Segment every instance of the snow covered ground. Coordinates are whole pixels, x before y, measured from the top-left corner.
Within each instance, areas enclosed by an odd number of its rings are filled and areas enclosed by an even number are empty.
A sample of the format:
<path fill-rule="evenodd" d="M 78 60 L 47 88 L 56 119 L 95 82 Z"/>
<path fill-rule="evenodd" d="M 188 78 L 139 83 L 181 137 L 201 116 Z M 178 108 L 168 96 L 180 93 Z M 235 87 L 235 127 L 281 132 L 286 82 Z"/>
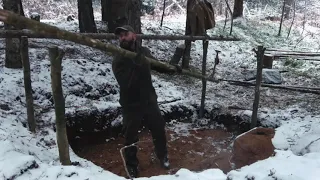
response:
<path fill-rule="evenodd" d="M 95 165 L 91 162 L 79 157 L 70 149 L 71 160 L 80 164 L 73 166 L 60 166 L 54 128 L 54 119 L 53 102 L 51 92 L 50 64 L 47 49 L 36 46 L 45 47 L 51 45 L 57 45 L 67 51 L 63 64 L 62 80 L 67 113 L 77 113 L 81 111 L 97 109 L 101 111 L 118 108 L 118 86 L 112 73 L 110 63 L 112 59 L 101 52 L 91 48 L 57 40 L 33 39 L 29 43 L 35 46 L 30 49 L 32 84 L 37 121 L 39 127 L 35 135 L 30 133 L 27 129 L 25 100 L 23 80 L 23 71 L 4 68 L 4 40 L 0 45 L 1 50 L 0 63 L 0 179 L 33 179 L 60 179 L 106 179 L 110 180 L 125 179 Z M 165 180 L 170 179 L 193 180 L 197 179 L 228 180 L 317 180 L 320 176 L 320 130 L 319 99 L 317 95 L 262 88 L 259 115 L 259 120 L 264 127 L 277 127 L 273 143 L 276 148 L 276 155 L 267 159 L 225 174 L 220 169 L 209 169 L 202 172 L 192 172 L 183 168 L 174 175 L 165 175 L 139 179 Z M 315 51 L 319 50 L 319 36 L 312 37 L 308 36 L 298 43 L 300 36 L 297 31 L 293 33 L 288 40 L 285 35 L 277 38 L 278 23 L 256 19 L 239 19 L 234 22 L 234 35 L 241 38 L 241 42 L 221 42 L 211 41 L 209 46 L 208 61 L 208 73 L 212 71 L 215 54 L 215 49 L 221 50 L 221 63 L 217 67 L 217 75 L 225 79 L 243 80 L 245 71 L 255 68 L 255 59 L 253 50 L 259 43 L 269 48 L 276 48 Z M 194 105 L 200 106 L 201 88 L 201 80 L 177 75 L 172 76 L 154 73 L 153 80 L 163 112 L 170 111 L 173 106 L 184 106 L 194 110 Z M 207 89 L 206 109 L 221 114 L 239 115 L 245 120 L 250 120 L 254 89 L 250 87 L 241 87 L 222 82 L 218 84 L 208 83 Z M 319 86 L 319 62 L 304 62 L 296 66 L 290 66 L 281 61 L 277 61 L 274 68 L 290 71 L 283 74 L 284 84 L 314 86 Z M 160 28 L 158 22 L 151 19 L 143 19 L 143 34 L 183 34 L 185 20 L 183 16 L 165 17 L 164 27 Z M 162 41 L 151 40 L 143 42 L 160 61 L 168 62 L 175 48 L 181 41 Z M 192 45 L 192 57 L 191 66 L 201 70 L 202 48 L 202 43 L 198 41 Z M 77 22 L 50 21 L 44 21 L 72 31 L 77 30 Z M 214 29 L 208 34 L 225 35 L 229 32 L 229 24 L 224 33 L 222 30 L 224 22 L 220 21 Z M 194 117 L 194 121 L 199 120 Z"/>

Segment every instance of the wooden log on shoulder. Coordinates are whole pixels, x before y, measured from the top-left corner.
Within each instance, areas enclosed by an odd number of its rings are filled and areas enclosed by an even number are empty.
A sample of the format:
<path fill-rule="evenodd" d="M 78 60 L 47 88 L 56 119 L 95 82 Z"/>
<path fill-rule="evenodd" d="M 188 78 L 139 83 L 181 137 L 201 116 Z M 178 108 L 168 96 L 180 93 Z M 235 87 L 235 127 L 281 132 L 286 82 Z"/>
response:
<path fill-rule="evenodd" d="M 103 51 L 110 55 L 117 53 L 121 53 L 127 57 L 135 57 L 136 53 L 117 47 L 111 44 L 107 44 L 102 42 L 83 35 L 66 31 L 50 25 L 35 21 L 30 19 L 2 9 L 0 9 L 0 21 L 10 24 L 14 26 L 21 26 L 26 29 L 30 29 L 34 31 L 39 34 L 45 34 L 48 36 L 54 37 L 58 39 L 62 39 L 70 41 L 95 48 Z M 183 69 L 181 74 L 193 77 L 199 79 L 205 78 L 206 80 L 217 83 L 217 82 L 224 81 L 234 85 L 243 86 L 255 86 L 255 83 L 253 83 L 242 81 L 229 80 L 209 78 L 210 77 L 203 77 L 203 75 L 197 72 L 192 72 L 188 70 Z M 177 68 L 175 66 L 171 65 L 146 57 L 146 59 L 150 61 L 151 66 L 157 66 L 161 68 L 165 69 L 170 72 L 177 72 Z M 303 91 L 299 88 L 291 88 L 283 86 L 279 86 L 266 84 L 261 84 L 262 87 L 266 87 L 296 91 Z M 319 91 L 309 91 L 311 90 L 305 92 L 307 92 L 319 94 Z"/>
<path fill-rule="evenodd" d="M 109 43 L 104 43 L 98 40 L 90 38 L 90 37 L 60 29 L 57 27 L 35 21 L 12 12 L 4 10 L 0 10 L 0 20 L 8 24 L 22 28 L 26 29 L 30 29 L 40 34 L 45 34 L 49 36 L 74 42 L 80 44 L 92 47 L 103 51 L 112 56 L 114 56 L 117 54 L 121 54 L 126 57 L 130 58 L 134 58 L 136 55 L 136 53 L 121 48 Z M 154 69 L 163 69 L 168 73 L 172 73 L 177 72 L 177 68 L 175 66 L 167 64 L 151 58 L 145 57 L 146 59 L 150 61 L 151 66 Z M 201 79 L 204 77 L 199 73 L 183 69 L 181 73 L 190 76 Z"/>

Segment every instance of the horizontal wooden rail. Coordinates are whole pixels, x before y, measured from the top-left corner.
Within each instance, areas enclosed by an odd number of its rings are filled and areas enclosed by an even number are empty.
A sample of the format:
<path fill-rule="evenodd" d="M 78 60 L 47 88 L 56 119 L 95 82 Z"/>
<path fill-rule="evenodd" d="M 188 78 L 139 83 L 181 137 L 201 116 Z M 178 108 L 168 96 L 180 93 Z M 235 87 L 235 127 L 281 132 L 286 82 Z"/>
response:
<path fill-rule="evenodd" d="M 240 41 L 240 39 L 235 37 L 213 36 L 195 36 L 175 35 L 155 35 L 137 34 L 137 38 L 149 40 L 202 40 L 223 41 Z M 29 38 L 43 38 L 56 39 L 56 36 L 51 36 L 53 35 L 35 33 L 35 32 L 28 30 L 0 30 L 0 38 L 18 38 L 22 36 L 26 36 Z M 78 33 L 76 34 L 83 35 L 96 39 L 117 39 L 116 35 L 112 33 Z"/>

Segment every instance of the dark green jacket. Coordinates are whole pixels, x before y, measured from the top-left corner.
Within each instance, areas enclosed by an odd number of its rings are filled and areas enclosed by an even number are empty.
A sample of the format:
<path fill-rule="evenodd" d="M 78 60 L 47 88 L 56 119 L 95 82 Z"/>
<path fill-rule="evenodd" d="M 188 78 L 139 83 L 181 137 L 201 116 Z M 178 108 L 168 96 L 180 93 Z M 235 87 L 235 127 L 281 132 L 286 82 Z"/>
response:
<path fill-rule="evenodd" d="M 120 99 L 119 101 L 122 107 L 146 105 L 151 101 L 156 102 L 157 96 L 154 88 L 152 84 L 150 65 L 149 61 L 145 58 L 128 58 L 118 53 L 114 58 L 112 65 L 113 72 L 120 87 Z M 142 47 L 141 51 L 143 55 L 153 58 L 150 53 L 146 48 Z"/>

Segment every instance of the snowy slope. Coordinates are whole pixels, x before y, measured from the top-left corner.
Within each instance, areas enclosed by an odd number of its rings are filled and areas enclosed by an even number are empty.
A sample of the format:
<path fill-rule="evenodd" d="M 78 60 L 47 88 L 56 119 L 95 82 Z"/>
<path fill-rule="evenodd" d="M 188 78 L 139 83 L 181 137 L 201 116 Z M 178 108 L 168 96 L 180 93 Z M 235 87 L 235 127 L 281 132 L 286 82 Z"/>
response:
<path fill-rule="evenodd" d="M 26 127 L 26 111 L 22 70 L 14 70 L 5 68 L 3 63 L 5 55 L 2 47 L 1 51 L 0 82 L 0 173 L 0 179 L 106 179 L 115 180 L 124 178 L 102 169 L 92 163 L 75 155 L 70 147 L 71 160 L 80 164 L 73 166 L 60 166 L 54 128 L 54 118 L 53 103 L 51 92 L 50 66 L 47 50 L 42 48 L 31 48 L 30 53 L 32 82 L 37 114 L 37 122 L 40 126 L 36 135 L 29 133 Z M 169 179 L 184 179 L 239 180 L 270 180 L 274 179 L 289 180 L 318 180 L 320 169 L 320 130 L 318 126 L 320 119 L 318 112 L 319 99 L 316 95 L 291 92 L 262 88 L 261 97 L 261 108 L 259 112 L 259 119 L 264 126 L 277 127 L 273 143 L 277 149 L 276 156 L 225 174 L 221 170 L 211 169 L 196 173 L 183 168 L 174 175 L 165 175 L 148 178 L 160 180 Z M 79 111 L 96 109 L 101 110 L 118 108 L 118 87 L 111 70 L 110 64 L 111 59 L 101 52 L 88 47 L 75 45 L 71 43 L 56 40 L 32 39 L 29 43 L 42 47 L 52 45 L 58 45 L 67 51 L 63 64 L 63 88 L 66 99 L 66 113 L 74 113 Z M 215 54 L 214 49 L 221 50 L 221 63 L 217 68 L 217 76 L 227 79 L 243 80 L 245 70 L 255 67 L 255 58 L 252 49 L 261 44 L 271 48 L 279 48 L 286 47 L 293 50 L 294 46 L 287 47 L 288 43 L 294 45 L 300 35 L 296 34 L 288 39 L 284 37 L 276 37 L 278 24 L 266 21 L 240 19 L 235 21 L 234 34 L 244 40 L 240 42 L 210 42 L 208 57 L 208 72 L 212 70 Z M 170 111 L 172 106 L 185 106 L 194 110 L 193 104 L 200 105 L 201 80 L 176 75 L 171 76 L 155 73 L 153 78 L 162 111 Z M 239 87 L 222 82 L 218 84 L 208 83 L 207 89 L 206 109 L 220 114 L 227 113 L 238 115 L 246 120 L 250 120 L 253 98 L 253 88 Z M 276 68 L 283 69 L 292 69 L 287 74 L 283 74 L 286 84 L 292 84 L 318 86 L 319 63 L 303 63 L 300 67 L 286 67 L 283 62 L 276 62 Z M 170 18 L 166 16 L 163 28 L 158 28 L 158 21 L 143 19 L 143 33 L 148 34 L 183 34 L 185 18 L 179 16 Z M 172 55 L 175 48 L 181 41 L 157 41 L 151 40 L 144 43 L 160 61 L 168 61 Z M 201 41 L 196 41 L 192 47 L 192 66 L 201 69 L 202 47 Z M 295 49 L 314 51 L 319 47 L 317 39 L 307 37 Z M 62 28 L 75 31 L 77 27 L 77 22 L 68 22 L 44 21 L 56 25 Z M 223 22 L 219 22 L 214 30 L 210 30 L 209 34 L 222 34 Z M 236 106 L 240 109 L 229 109 L 228 106 Z"/>

